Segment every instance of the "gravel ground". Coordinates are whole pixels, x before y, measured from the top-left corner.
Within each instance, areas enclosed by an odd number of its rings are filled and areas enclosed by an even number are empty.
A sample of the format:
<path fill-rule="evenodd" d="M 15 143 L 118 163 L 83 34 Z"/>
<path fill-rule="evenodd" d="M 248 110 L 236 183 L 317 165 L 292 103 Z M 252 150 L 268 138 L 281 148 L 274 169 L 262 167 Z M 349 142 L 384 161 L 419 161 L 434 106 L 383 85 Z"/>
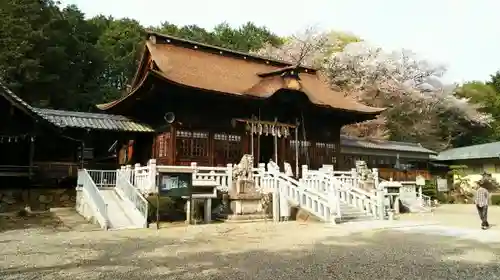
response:
<path fill-rule="evenodd" d="M 500 243 L 483 244 L 456 238 L 390 230 L 348 230 L 348 225 L 328 227 L 322 224 L 301 224 L 293 222 L 276 224 L 270 222 L 246 224 L 221 224 L 168 228 L 159 230 L 149 229 L 121 231 L 83 231 L 31 228 L 0 232 L 0 279 L 168 279 L 346 279 L 433 279 L 500 279 Z"/>
<path fill-rule="evenodd" d="M 448 226 L 476 229 L 480 228 L 480 220 L 474 204 L 457 204 L 455 205 L 451 204 L 449 205 L 441 205 L 431 213 L 419 213 L 405 214 L 398 216 L 399 220 L 406 221 L 422 221 L 433 222 Z M 488 212 L 488 219 L 494 230 L 500 230 L 500 206 L 490 206 Z"/>

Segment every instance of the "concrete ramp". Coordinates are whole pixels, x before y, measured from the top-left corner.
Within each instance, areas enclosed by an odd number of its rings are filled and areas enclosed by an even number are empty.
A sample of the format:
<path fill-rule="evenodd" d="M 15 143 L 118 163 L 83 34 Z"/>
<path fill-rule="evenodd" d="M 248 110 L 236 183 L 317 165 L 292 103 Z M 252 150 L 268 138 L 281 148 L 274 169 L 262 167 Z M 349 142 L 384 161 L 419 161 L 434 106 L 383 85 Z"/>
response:
<path fill-rule="evenodd" d="M 123 200 L 120 198 L 114 189 L 101 189 L 100 192 L 104 199 L 107 205 L 107 212 L 110 225 L 109 225 L 111 230 L 120 229 L 126 229 L 137 228 L 137 226 L 133 224 L 133 219 L 130 217 Z"/>

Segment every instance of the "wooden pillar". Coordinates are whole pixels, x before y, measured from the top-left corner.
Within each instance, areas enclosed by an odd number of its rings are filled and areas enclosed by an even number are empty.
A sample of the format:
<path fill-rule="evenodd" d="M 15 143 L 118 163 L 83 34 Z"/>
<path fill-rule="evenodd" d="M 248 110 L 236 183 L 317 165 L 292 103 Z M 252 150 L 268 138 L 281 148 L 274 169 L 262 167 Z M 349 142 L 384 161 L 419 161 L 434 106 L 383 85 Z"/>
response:
<path fill-rule="evenodd" d="M 177 154 L 176 149 L 176 134 L 177 128 L 173 125 L 171 125 L 170 128 L 170 143 L 168 148 L 169 158 L 167 162 L 168 165 L 174 165 L 177 163 L 176 154 Z"/>
<path fill-rule="evenodd" d="M 215 134 L 213 130 L 210 130 L 208 135 L 209 145 L 209 152 L 208 150 L 209 156 L 209 166 L 215 166 L 215 140 L 214 136 Z"/>
<path fill-rule="evenodd" d="M 35 147 L 34 143 L 35 139 L 35 137 L 30 135 L 28 136 L 29 138 L 30 143 L 29 146 L 29 180 L 33 179 L 32 178 L 33 172 L 33 166 Z"/>
<path fill-rule="evenodd" d="M 340 170 L 341 154 L 341 144 L 340 133 L 340 129 L 339 127 L 338 133 L 335 138 L 334 141 L 335 149 L 334 154 L 335 160 L 333 164 L 335 170 Z"/>

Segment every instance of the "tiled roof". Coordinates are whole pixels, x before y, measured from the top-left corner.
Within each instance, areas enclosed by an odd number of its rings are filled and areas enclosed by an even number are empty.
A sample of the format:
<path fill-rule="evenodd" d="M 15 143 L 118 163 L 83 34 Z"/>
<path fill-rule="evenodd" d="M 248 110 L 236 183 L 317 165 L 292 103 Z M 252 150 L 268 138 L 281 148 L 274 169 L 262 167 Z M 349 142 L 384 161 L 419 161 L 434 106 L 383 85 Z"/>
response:
<path fill-rule="evenodd" d="M 79 112 L 48 109 L 33 108 L 34 111 L 43 118 L 59 127 L 86 128 L 90 129 L 103 130 L 127 131 L 132 132 L 153 132 L 154 130 L 150 126 L 136 122 L 124 116 L 107 114 L 103 114 Z"/>
<path fill-rule="evenodd" d="M 437 156 L 437 160 L 441 161 L 454 160 L 478 159 L 491 158 L 500 158 L 500 142 L 494 142 L 492 143 L 482 144 L 469 146 L 450 149 L 442 152 Z"/>
<path fill-rule="evenodd" d="M 54 125 L 60 128 L 68 127 L 90 129 L 119 131 L 138 132 L 153 132 L 154 130 L 150 126 L 136 122 L 126 117 L 117 115 L 91 113 L 68 111 L 48 109 L 34 108 L 6 87 L 0 80 L 0 95 L 7 99 L 12 104 L 28 114 L 32 117 L 40 120 L 47 121 L 49 125 Z"/>
<path fill-rule="evenodd" d="M 15 106 L 29 114 L 35 117 L 38 117 L 32 106 L 31 106 L 5 86 L 1 80 L 0 78 L 0 96 L 2 96 L 5 98 Z"/>
<path fill-rule="evenodd" d="M 387 150 L 400 151 L 420 153 L 433 154 L 437 154 L 436 152 L 428 149 L 424 147 L 419 143 L 415 143 L 392 141 L 380 140 L 368 139 L 364 139 L 343 135 L 341 135 L 341 146 L 347 146 L 364 148 L 371 149 Z"/>
<path fill-rule="evenodd" d="M 149 38 L 146 42 L 142 61 L 144 63 L 152 61 L 156 67 L 144 70 L 140 65 L 136 76 L 134 89 L 122 98 L 109 103 L 96 105 L 99 109 L 104 110 L 110 109 L 136 94 L 149 74 L 153 74 L 165 80 L 196 89 L 203 89 L 207 92 L 233 94 L 231 95 L 266 99 L 281 90 L 291 90 L 303 92 L 313 104 L 331 109 L 349 111 L 361 115 L 369 119 L 386 109 L 371 107 L 360 103 L 341 92 L 333 90 L 330 87 L 314 69 L 295 66 L 287 63 L 274 61 L 219 48 L 152 32 L 148 34 Z"/>

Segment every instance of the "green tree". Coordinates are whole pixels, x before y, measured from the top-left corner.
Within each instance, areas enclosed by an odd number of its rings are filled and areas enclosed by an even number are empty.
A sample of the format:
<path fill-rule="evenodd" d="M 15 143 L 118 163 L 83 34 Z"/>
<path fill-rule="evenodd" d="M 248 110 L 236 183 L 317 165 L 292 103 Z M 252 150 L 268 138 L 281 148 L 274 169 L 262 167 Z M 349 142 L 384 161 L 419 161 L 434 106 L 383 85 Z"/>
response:
<path fill-rule="evenodd" d="M 480 111 L 490 114 L 492 118 L 492 122 L 487 126 L 469 126 L 468 129 L 463 131 L 463 134 L 454 141 L 453 146 L 463 146 L 500 141 L 500 95 L 498 91 L 496 91 L 495 84 L 496 83 L 500 85 L 494 78 L 495 75 L 492 75 L 492 80 L 486 83 L 478 81 L 473 81 L 465 83 L 459 87 L 456 91 L 457 96 L 468 99 L 478 107 Z"/>
<path fill-rule="evenodd" d="M 31 104 L 44 107 L 85 109 L 93 99 L 87 94 L 95 91 L 96 85 L 92 82 L 99 72 L 99 54 L 93 45 L 93 40 L 97 39 L 91 26 L 86 22 L 82 13 L 74 6 L 69 6 L 61 11 L 53 1 L 47 0 L 7 0 L 0 3 L 0 60 L 1 78 L 16 92 Z"/>
<path fill-rule="evenodd" d="M 94 27 L 99 31 L 99 35 L 96 46 L 102 57 L 105 65 L 101 68 L 99 79 L 100 89 L 100 102 L 108 101 L 119 97 L 121 92 L 125 91 L 129 80 L 135 72 L 142 48 L 142 42 L 145 35 L 144 29 L 137 21 L 125 18 L 121 19 L 114 19 L 111 17 L 98 16 L 90 20 Z"/>
<path fill-rule="evenodd" d="M 126 89 L 130 78 L 134 75 L 143 45 L 145 30 L 137 21 L 128 18 L 116 19 L 102 15 L 86 20 L 83 13 L 75 6 L 59 7 L 53 0 L 0 0 L 0 77 L 11 88 L 29 103 L 39 107 L 80 110 L 94 110 L 94 104 L 118 98 Z M 196 25 L 178 26 L 165 22 L 159 26 L 149 28 L 155 31 L 183 38 L 245 52 L 261 48 L 264 44 L 281 45 L 282 39 L 264 27 L 259 27 L 250 22 L 237 28 L 233 28 L 223 22 L 213 30 L 207 30 Z"/>
<path fill-rule="evenodd" d="M 260 49 L 267 43 L 276 46 L 282 45 L 283 41 L 280 37 L 270 31 L 265 27 L 260 27 L 251 22 L 249 22 L 237 28 L 233 28 L 224 22 L 214 27 L 213 31 L 209 31 L 196 25 L 190 25 L 179 27 L 168 22 L 164 22 L 158 27 L 151 27 L 150 29 L 157 32 L 185 39 L 196 41 L 202 43 L 214 45 L 238 51 L 247 52 Z"/>

